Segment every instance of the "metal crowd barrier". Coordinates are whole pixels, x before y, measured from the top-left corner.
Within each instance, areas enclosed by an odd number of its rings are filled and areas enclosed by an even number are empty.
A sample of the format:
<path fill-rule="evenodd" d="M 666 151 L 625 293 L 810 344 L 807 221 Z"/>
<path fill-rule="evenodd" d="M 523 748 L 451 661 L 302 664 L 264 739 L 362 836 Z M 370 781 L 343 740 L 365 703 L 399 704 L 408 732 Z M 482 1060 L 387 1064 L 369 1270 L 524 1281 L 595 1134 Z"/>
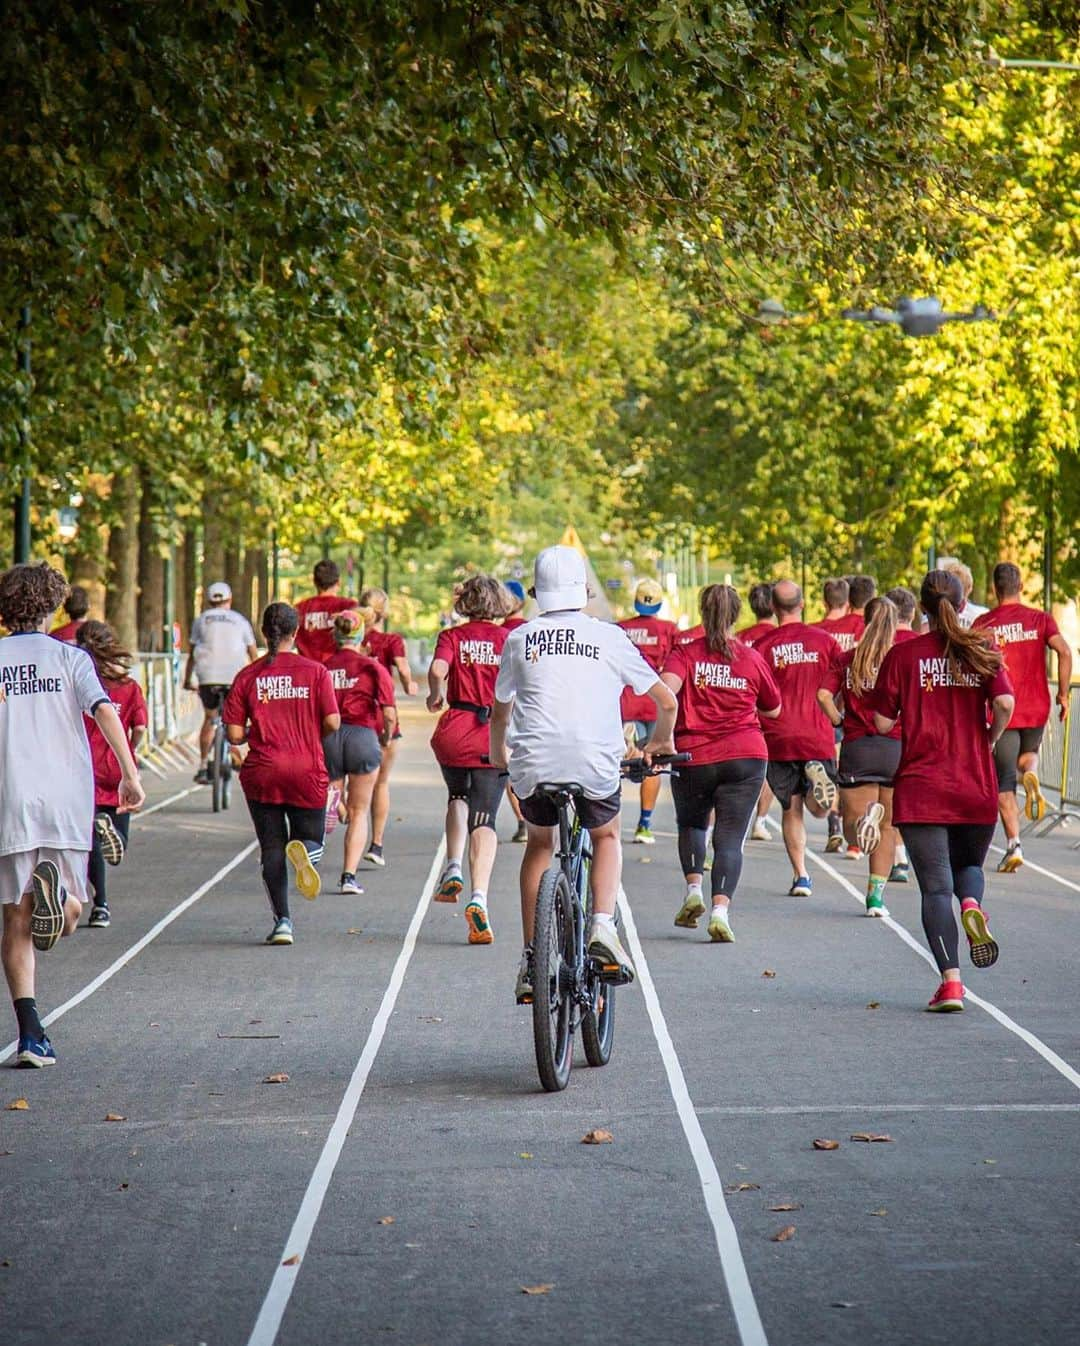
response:
<path fill-rule="evenodd" d="M 1080 819 L 1080 721 L 1080 682 L 1074 682 L 1070 689 L 1069 715 L 1064 723 L 1060 720 L 1057 706 L 1054 702 L 1040 750 L 1038 773 L 1043 789 L 1057 796 L 1057 805 L 1051 803 L 1046 815 L 1038 824 L 1028 824 L 1022 831 L 1041 836 L 1072 819 Z M 1056 695 L 1056 684 L 1051 684 L 1051 693 Z M 1080 849 L 1080 842 L 1073 848 Z"/>
<path fill-rule="evenodd" d="M 202 709 L 197 694 L 181 687 L 181 658 L 179 654 L 155 653 L 139 653 L 131 674 L 140 682 L 147 702 L 149 727 L 140 755 L 143 766 L 162 778 L 171 770 L 185 769 L 198 760 L 198 753 L 191 742 L 202 721 Z"/>

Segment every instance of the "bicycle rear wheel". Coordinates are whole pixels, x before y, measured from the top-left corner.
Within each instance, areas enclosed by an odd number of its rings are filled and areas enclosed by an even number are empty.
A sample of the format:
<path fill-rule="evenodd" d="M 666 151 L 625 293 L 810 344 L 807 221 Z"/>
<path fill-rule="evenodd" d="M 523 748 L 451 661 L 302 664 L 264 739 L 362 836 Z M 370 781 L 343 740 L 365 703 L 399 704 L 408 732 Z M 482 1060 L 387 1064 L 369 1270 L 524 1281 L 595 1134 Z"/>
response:
<path fill-rule="evenodd" d="M 224 734 L 222 725 L 218 724 L 215 729 L 209 765 L 210 779 L 212 791 L 212 810 L 215 814 L 227 805 L 224 797 L 225 785 L 222 758 Z"/>
<path fill-rule="evenodd" d="M 598 1010 L 584 1010 L 581 1025 L 583 1047 L 588 1064 L 593 1067 L 599 1067 L 607 1064 L 612 1054 L 614 1034 L 615 998 L 615 985 L 600 982 L 596 989 Z"/>
<path fill-rule="evenodd" d="M 571 1073 L 573 1051 L 572 1028 L 573 1001 L 569 986 L 573 965 L 575 945 L 573 903 L 570 885 L 560 868 L 552 867 L 541 879 L 537 898 L 533 946 L 533 1020 L 535 1052 L 540 1079 L 544 1089 L 553 1092 L 565 1089 Z"/>

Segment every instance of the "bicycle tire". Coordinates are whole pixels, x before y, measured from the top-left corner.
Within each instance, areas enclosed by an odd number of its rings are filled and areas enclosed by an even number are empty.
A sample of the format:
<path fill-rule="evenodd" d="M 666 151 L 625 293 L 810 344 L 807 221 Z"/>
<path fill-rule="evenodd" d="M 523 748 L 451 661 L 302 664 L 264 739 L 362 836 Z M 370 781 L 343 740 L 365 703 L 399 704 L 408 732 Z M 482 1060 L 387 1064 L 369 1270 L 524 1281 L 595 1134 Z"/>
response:
<path fill-rule="evenodd" d="M 560 974 L 568 948 L 573 959 L 574 939 L 573 901 L 569 884 L 561 869 L 553 866 L 541 879 L 537 899 L 534 927 L 533 958 L 533 1020 L 535 1053 L 540 1081 L 546 1092 L 557 1092 L 566 1088 L 572 1068 L 573 1048 L 572 1019 L 574 1002 L 561 982 Z"/>
<path fill-rule="evenodd" d="M 215 728 L 209 764 L 209 769 L 212 797 L 212 811 L 216 813 L 222 810 L 223 804 L 223 777 L 221 756 L 222 752 L 223 728 L 219 723 Z"/>
<path fill-rule="evenodd" d="M 587 1063 L 592 1067 L 602 1067 L 608 1063 L 612 1054 L 614 1038 L 615 1004 L 615 985 L 599 982 L 597 993 L 601 1006 L 599 1013 L 589 1010 L 583 1012 L 581 1024 L 582 1042 Z"/>
<path fill-rule="evenodd" d="M 222 777 L 222 808 L 227 810 L 230 806 L 231 800 L 232 779 L 233 773 L 231 762 L 224 766 Z"/>

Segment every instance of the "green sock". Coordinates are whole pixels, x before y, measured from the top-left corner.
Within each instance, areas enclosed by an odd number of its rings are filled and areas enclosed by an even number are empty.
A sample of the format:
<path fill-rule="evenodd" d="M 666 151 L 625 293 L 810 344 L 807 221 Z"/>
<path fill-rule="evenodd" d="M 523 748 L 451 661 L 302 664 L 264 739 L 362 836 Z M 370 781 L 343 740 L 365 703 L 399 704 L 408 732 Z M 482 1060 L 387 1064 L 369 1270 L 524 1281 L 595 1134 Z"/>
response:
<path fill-rule="evenodd" d="M 868 880 L 866 897 L 869 899 L 883 900 L 887 880 L 885 876 L 870 875 Z"/>

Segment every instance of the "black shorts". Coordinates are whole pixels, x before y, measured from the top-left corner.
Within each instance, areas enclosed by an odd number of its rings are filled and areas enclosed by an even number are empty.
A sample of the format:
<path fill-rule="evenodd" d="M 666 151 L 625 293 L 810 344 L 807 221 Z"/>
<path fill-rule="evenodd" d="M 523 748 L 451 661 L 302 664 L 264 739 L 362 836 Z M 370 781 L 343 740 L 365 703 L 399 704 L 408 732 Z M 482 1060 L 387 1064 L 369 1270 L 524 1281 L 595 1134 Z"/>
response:
<path fill-rule="evenodd" d="M 804 796 L 812 793 L 812 787 L 805 774 L 806 761 L 769 761 L 765 778 L 784 811 L 789 809 L 794 796 L 799 795 Z M 837 778 L 836 764 L 830 759 L 819 759 L 830 778 L 835 782 Z"/>
<path fill-rule="evenodd" d="M 1044 726 L 1034 728 L 1010 729 L 1003 732 L 994 748 L 994 760 L 999 793 L 1012 793 L 1016 791 L 1018 780 L 1018 760 L 1021 755 L 1032 753 L 1038 753 L 1044 733 Z"/>
<path fill-rule="evenodd" d="M 338 780 L 347 775 L 366 775 L 378 769 L 382 759 L 382 754 L 377 734 L 370 727 L 352 724 L 345 724 L 323 741 L 324 755 L 328 772 L 331 780 Z"/>
<path fill-rule="evenodd" d="M 621 792 L 617 791 L 605 798 L 596 800 L 581 796 L 575 802 L 575 808 L 584 828 L 593 829 L 601 827 L 617 816 L 621 809 Z M 519 800 L 523 816 L 528 822 L 540 827 L 550 827 L 558 824 L 558 810 L 553 800 L 546 795 L 537 793 Z"/>
<path fill-rule="evenodd" d="M 447 787 L 449 800 L 463 800 L 468 806 L 468 828 L 470 832 L 484 826 L 494 828 L 499 806 L 504 795 L 505 774 L 496 767 L 465 767 L 441 765 L 440 769 Z"/>
<path fill-rule="evenodd" d="M 841 788 L 851 788 L 871 784 L 891 787 L 901 754 L 901 740 L 874 734 L 846 740 L 841 746 L 838 769 L 838 783 Z"/>
<path fill-rule="evenodd" d="M 197 689 L 200 700 L 204 708 L 209 711 L 219 711 L 223 706 L 225 700 L 230 690 L 230 684 L 200 684 Z"/>

